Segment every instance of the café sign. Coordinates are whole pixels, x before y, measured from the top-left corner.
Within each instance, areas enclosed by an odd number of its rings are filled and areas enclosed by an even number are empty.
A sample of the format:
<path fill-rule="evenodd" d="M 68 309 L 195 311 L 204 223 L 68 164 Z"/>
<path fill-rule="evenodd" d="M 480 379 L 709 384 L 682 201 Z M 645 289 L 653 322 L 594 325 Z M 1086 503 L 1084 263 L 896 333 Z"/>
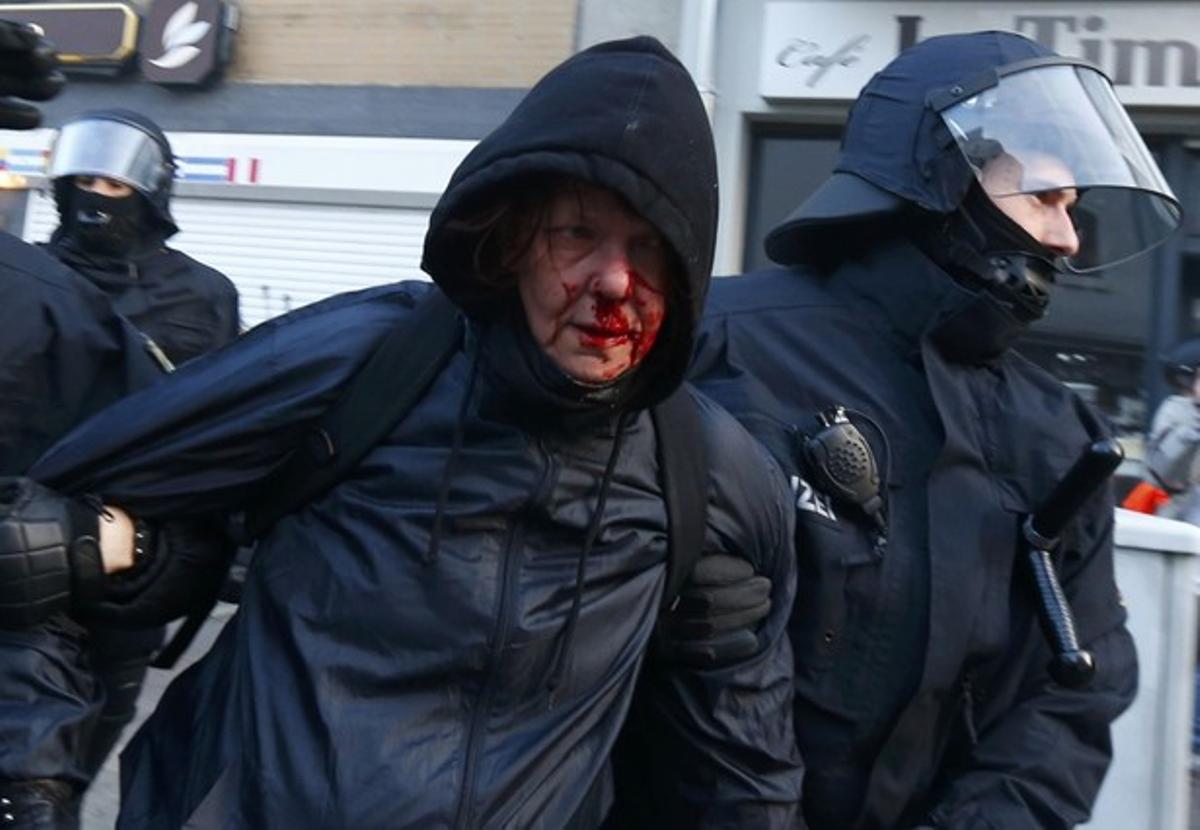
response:
<path fill-rule="evenodd" d="M 827 2 L 769 2 L 765 5 L 759 91 L 767 99 L 853 99 L 870 77 L 903 49 L 933 35 L 988 29 L 1012 30 L 1038 41 L 1061 54 L 1083 58 L 1100 66 L 1112 79 L 1120 97 L 1126 104 L 1164 106 L 1200 106 L 1200 3 L 1178 2 L 1075 3 L 899 2 L 865 2 L 834 0 Z"/>

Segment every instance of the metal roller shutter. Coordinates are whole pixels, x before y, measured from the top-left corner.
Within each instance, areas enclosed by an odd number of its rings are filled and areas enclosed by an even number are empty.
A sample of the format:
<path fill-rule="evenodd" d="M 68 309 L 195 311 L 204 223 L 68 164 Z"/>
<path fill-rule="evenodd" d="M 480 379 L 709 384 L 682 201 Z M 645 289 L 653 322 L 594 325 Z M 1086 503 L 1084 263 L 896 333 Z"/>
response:
<path fill-rule="evenodd" d="M 240 291 L 243 325 L 250 327 L 268 318 L 336 293 L 400 280 L 428 278 L 419 268 L 423 240 L 428 224 L 429 210 L 386 207 L 250 201 L 238 199 L 211 199 L 176 196 L 171 207 L 181 231 L 170 240 L 170 245 L 225 273 Z M 53 200 L 40 192 L 31 192 L 24 237 L 31 241 L 45 241 L 59 222 Z"/>

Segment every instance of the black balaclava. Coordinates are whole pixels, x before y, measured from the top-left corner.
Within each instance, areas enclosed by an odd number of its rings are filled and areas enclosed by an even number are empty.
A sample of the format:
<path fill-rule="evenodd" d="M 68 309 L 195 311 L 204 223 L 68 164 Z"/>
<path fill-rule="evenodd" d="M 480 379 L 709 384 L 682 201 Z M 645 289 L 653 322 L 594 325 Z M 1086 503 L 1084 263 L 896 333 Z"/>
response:
<path fill-rule="evenodd" d="M 155 248 L 178 230 L 170 210 L 175 168 L 170 142 L 157 124 L 137 112 L 115 109 L 88 112 L 66 122 L 50 156 L 49 169 L 61 223 L 51 242 L 99 266 L 120 269 L 122 262 L 144 250 Z M 127 184 L 134 191 L 128 197 L 113 198 L 83 190 L 77 184 L 79 177 L 105 177 Z M 141 143 L 130 144 L 127 137 L 136 135 Z M 119 131 L 123 144 L 114 131 Z"/>
<path fill-rule="evenodd" d="M 955 279 L 961 289 L 958 302 L 947 307 L 929 332 L 944 354 L 963 363 L 980 363 L 996 358 L 1012 345 L 1029 325 L 1044 316 L 1050 300 L 1049 289 L 1057 273 L 1056 256 L 999 209 L 978 184 L 973 184 L 959 209 L 937 221 L 924 222 L 914 234 L 914 241 L 930 258 Z"/>
<path fill-rule="evenodd" d="M 84 190 L 74 184 L 62 189 L 60 208 L 62 236 L 72 246 L 88 254 L 101 257 L 121 259 L 129 256 L 144 245 L 148 232 L 153 226 L 149 219 L 144 197 L 134 191 L 119 199 Z"/>

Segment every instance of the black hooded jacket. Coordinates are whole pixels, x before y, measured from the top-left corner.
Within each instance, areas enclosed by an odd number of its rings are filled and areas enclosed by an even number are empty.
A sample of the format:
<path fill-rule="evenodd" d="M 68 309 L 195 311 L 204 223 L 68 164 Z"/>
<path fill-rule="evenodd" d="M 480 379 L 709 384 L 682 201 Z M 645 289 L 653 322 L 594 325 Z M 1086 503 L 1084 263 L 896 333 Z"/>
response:
<path fill-rule="evenodd" d="M 723 668 L 692 672 L 655 656 L 650 645 L 663 593 L 668 532 L 648 405 L 679 385 L 705 290 L 715 231 L 715 163 L 705 115 L 688 73 L 659 44 L 643 38 L 593 48 L 567 61 L 533 89 L 511 118 L 465 160 L 432 218 L 425 267 L 469 316 L 470 335 L 410 414 L 333 490 L 277 524 L 257 549 L 240 608 L 208 656 L 175 683 L 123 757 L 121 826 L 394 827 L 596 827 L 612 798 L 608 759 L 644 664 L 654 663 L 661 803 L 678 826 L 792 827 L 801 787 L 791 725 L 791 655 L 785 631 L 794 585 L 788 489 L 769 458 L 729 416 L 697 395 L 711 467 L 706 550 L 743 554 L 776 583 L 760 654 Z M 147 398 L 134 397 L 78 431 L 44 458 L 34 473 L 57 483 L 90 488 L 144 516 L 236 509 L 296 446 L 386 332 L 403 323 L 426 286 L 412 284 L 343 295 L 262 325 L 228 348 L 183 367 Z M 620 397 L 600 399 L 547 379 L 547 367 L 526 349 L 509 295 L 470 280 L 462 252 L 473 243 L 448 222 L 530 174 L 565 172 L 616 191 L 662 230 L 685 265 L 664 333 Z"/>
<path fill-rule="evenodd" d="M 238 293 L 231 281 L 221 273 L 164 244 L 161 239 L 149 238 L 139 252 L 127 258 L 104 257 L 88 253 L 72 242 L 60 226 L 45 249 L 107 294 L 116 310 L 155 342 L 175 366 L 213 350 L 237 338 L 239 331 Z"/>
<path fill-rule="evenodd" d="M 0 475 L 20 475 L 52 444 L 86 416 L 158 378 L 162 372 L 154 365 L 140 335 L 114 312 L 105 295 L 46 254 L 8 234 L 0 234 L 0 409 Z"/>
<path fill-rule="evenodd" d="M 799 582 L 807 588 L 789 623 L 796 662 L 796 731 L 806 766 L 804 815 L 813 828 L 1069 828 L 1086 820 L 1111 756 L 1109 724 L 1134 699 L 1137 663 L 1113 575 L 1111 494 L 1093 498 L 1065 534 L 1055 559 L 1085 647 L 1094 652 L 1099 670 L 1089 685 L 1076 691 L 1056 685 L 1046 674 L 1051 655 L 1036 622 L 1032 590 L 1021 567 L 1021 517 L 1039 506 L 1086 445 L 1107 434 L 1097 415 L 1056 380 L 1010 351 L 981 364 L 948 357 L 932 334 L 972 297 L 903 236 L 875 235 L 868 250 L 847 254 L 830 273 L 811 267 L 769 270 L 715 283 L 697 360 L 695 383 L 730 410 L 770 449 L 796 487 Z M 880 466 L 888 520 L 887 545 L 880 548 L 866 515 L 821 493 L 800 448 L 801 437 L 818 432 L 817 412 L 841 404 L 870 443 Z"/>
<path fill-rule="evenodd" d="M 5 233 L 0 238 L 0 475 L 23 475 L 34 461 L 73 426 L 117 400 L 163 376 L 146 349 L 143 337 L 114 312 L 103 293 L 44 252 Z M 92 773 L 86 769 L 84 753 L 104 699 L 96 678 L 86 635 L 81 625 L 61 614 L 40 627 L 0 631 L 0 698 L 10 704 L 0 707 L 0 780 L 55 779 L 73 784 L 85 785 Z"/>

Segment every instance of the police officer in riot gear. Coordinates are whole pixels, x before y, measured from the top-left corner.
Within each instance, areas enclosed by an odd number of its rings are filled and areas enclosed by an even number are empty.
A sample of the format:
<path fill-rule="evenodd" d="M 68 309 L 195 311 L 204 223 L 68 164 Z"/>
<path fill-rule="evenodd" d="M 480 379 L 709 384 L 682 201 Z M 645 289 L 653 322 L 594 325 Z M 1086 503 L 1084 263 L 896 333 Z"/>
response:
<path fill-rule="evenodd" d="M 175 365 L 212 350 L 236 338 L 238 331 L 238 300 L 236 290 L 225 276 L 164 244 L 178 229 L 169 207 L 176 165 L 166 136 L 153 122 L 137 113 L 121 109 L 87 113 L 65 123 L 55 143 L 47 167 L 61 221 L 47 247 L 51 253 L 93 282 L 112 298 L 115 308 L 155 342 Z"/>
<path fill-rule="evenodd" d="M 163 362 L 176 365 L 217 348 L 234 339 L 238 332 L 238 299 L 236 290 L 226 276 L 165 245 L 165 240 L 179 230 L 169 208 L 176 167 L 167 137 L 153 122 L 137 113 L 120 109 L 87 113 L 65 123 L 57 137 L 47 165 L 61 222 L 45 249 L 103 291 L 117 311 L 148 338 L 154 352 Z M 91 659 L 104 690 L 104 707 L 82 752 L 82 768 L 87 777 L 95 774 L 136 712 L 136 703 L 151 655 L 163 641 L 162 629 L 118 630 L 93 624 L 90 631 Z"/>
<path fill-rule="evenodd" d="M 1009 350 L 1016 337 L 1046 312 L 1056 274 L 1094 272 L 1162 242 L 1181 222 L 1178 204 L 1101 72 L 1011 33 L 985 32 L 932 38 L 904 52 L 869 81 L 850 112 L 838 166 L 828 181 L 766 238 L 766 250 L 783 268 L 715 282 L 695 371 L 700 388 L 730 409 L 776 456 L 795 485 L 800 592 L 790 627 L 796 662 L 795 724 L 806 766 L 804 814 L 813 828 L 1060 828 L 1086 821 L 1111 757 L 1109 725 L 1132 701 L 1137 683 L 1136 657 L 1113 577 L 1111 494 L 1090 498 L 1064 533 L 1054 559 L 1084 647 L 1095 656 L 1095 675 L 1077 689 L 1048 674 L 1051 653 L 1037 626 L 1035 594 L 1022 567 L 1021 519 L 1041 506 L 1083 448 L 1107 435 L 1100 418 L 1065 387 Z M 878 476 L 878 489 L 827 486 L 854 468 Z M 830 431 L 853 428 L 865 445 L 832 442 Z"/>
<path fill-rule="evenodd" d="M 123 396 L 158 379 L 162 373 L 146 349 L 141 334 L 113 311 L 109 298 L 88 281 L 43 252 L 8 234 L 0 234 L 0 437 L 0 476 L 18 475 L 77 422 Z M 80 794 L 93 773 L 87 756 L 104 698 L 91 664 L 93 654 L 87 631 L 71 616 L 59 613 L 41 625 L 0 631 L 0 780 L 0 826 L 67 829 L 77 826 Z M 40 112 L 29 102 L 49 99 L 64 85 L 51 46 L 25 25 L 0 20 L 0 96 L 0 129 L 27 129 L 40 124 Z M 99 518 L 91 510 L 91 521 L 99 534 Z M 1 537 L 0 546 L 12 545 L 12 537 Z"/>

